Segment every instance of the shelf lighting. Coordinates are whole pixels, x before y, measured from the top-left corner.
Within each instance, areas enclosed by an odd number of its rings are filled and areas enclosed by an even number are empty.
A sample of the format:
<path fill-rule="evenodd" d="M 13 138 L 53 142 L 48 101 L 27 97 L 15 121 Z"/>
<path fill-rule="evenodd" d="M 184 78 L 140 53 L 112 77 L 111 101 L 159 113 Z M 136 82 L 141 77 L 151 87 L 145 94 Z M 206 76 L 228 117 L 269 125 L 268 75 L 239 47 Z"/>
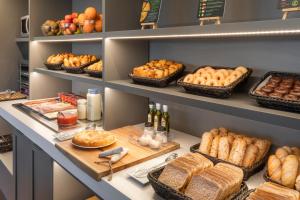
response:
<path fill-rule="evenodd" d="M 73 38 L 65 39 L 67 38 L 57 39 L 50 39 L 34 40 L 34 42 L 44 43 L 49 42 L 78 42 L 93 41 L 100 41 L 104 39 L 101 37 L 102 38 L 98 37 L 94 37 L 92 38 Z"/>
<path fill-rule="evenodd" d="M 107 39 L 119 40 L 124 39 L 158 39 L 187 38 L 204 38 L 225 37 L 232 37 L 253 36 L 274 36 L 289 35 L 293 35 L 300 34 L 300 29 L 292 29 L 290 30 L 283 30 L 255 31 L 235 32 L 228 32 L 208 33 L 204 33 L 184 34 L 174 34 L 167 35 L 139 36 L 124 36 L 108 37 Z"/>

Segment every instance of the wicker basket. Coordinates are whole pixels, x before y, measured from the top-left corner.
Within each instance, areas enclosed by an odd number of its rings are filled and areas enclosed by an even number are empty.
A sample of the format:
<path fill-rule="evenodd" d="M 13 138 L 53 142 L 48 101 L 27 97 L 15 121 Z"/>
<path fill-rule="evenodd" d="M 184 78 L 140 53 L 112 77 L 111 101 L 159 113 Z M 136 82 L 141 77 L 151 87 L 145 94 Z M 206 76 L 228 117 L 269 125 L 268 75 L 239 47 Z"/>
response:
<path fill-rule="evenodd" d="M 62 65 L 64 63 L 54 64 L 50 64 L 45 62 L 44 65 L 48 68 L 46 69 L 53 70 L 63 70 Z"/>
<path fill-rule="evenodd" d="M 97 78 L 102 78 L 102 71 L 98 71 L 90 70 L 86 68 L 84 70 L 88 75 L 89 73 L 89 76 Z"/>
<path fill-rule="evenodd" d="M 300 100 L 298 101 L 293 101 L 277 98 L 275 98 L 267 96 L 262 96 L 255 93 L 256 90 L 268 77 L 273 76 L 292 77 L 300 80 L 300 74 L 293 73 L 277 72 L 272 71 L 265 74 L 263 78 L 256 84 L 254 86 L 250 91 L 249 94 L 252 97 L 256 99 L 257 103 L 265 107 L 271 108 L 274 109 L 282 110 L 299 113 L 300 111 Z"/>
<path fill-rule="evenodd" d="M 244 194 L 244 198 L 241 200 L 246 200 L 250 195 L 251 193 L 255 192 L 255 189 L 251 189 L 253 190 L 249 190 Z"/>
<path fill-rule="evenodd" d="M 62 67 L 67 73 L 80 74 L 86 73 L 85 72 L 85 70 L 84 69 L 93 64 L 99 61 L 99 59 L 98 59 L 94 61 L 80 66 L 78 67 L 68 67 L 64 66 Z"/>
<path fill-rule="evenodd" d="M 220 162 L 229 164 L 233 165 L 242 169 L 244 173 L 244 181 L 246 181 L 252 176 L 263 169 L 267 161 L 269 155 L 270 149 L 264 156 L 262 160 L 254 164 L 251 168 L 247 168 L 240 166 L 235 165 L 229 162 L 216 158 L 206 154 L 202 153 L 198 150 L 200 145 L 201 144 L 197 144 L 190 147 L 190 151 L 194 153 L 198 153 L 204 156 L 210 160 L 215 164 L 220 163 Z"/>
<path fill-rule="evenodd" d="M 269 177 L 267 171 L 265 171 L 265 173 L 263 175 L 264 180 L 267 182 L 270 182 L 286 187 L 280 183 L 273 180 Z"/>
<path fill-rule="evenodd" d="M 12 140 L 12 136 L 10 135 L 2 135 L 4 136 L 0 136 L 0 153 L 4 153 L 7 152 L 12 151 L 12 145 L 13 147 Z"/>
<path fill-rule="evenodd" d="M 213 97 L 222 98 L 227 98 L 231 96 L 234 90 L 235 90 L 243 83 L 247 81 L 247 80 L 250 76 L 252 72 L 252 69 L 248 68 L 246 69 L 248 69 L 247 73 L 242 76 L 234 82 L 228 86 L 219 86 L 221 87 L 210 86 L 198 85 L 184 82 L 183 79 L 184 81 L 185 76 L 179 79 L 177 83 L 181 86 L 189 93 L 195 94 L 198 95 Z M 215 67 L 215 66 L 212 68 L 217 69 L 233 69 L 235 68 L 223 67 Z M 200 66 L 202 67 L 197 68 L 193 73 L 202 68 L 207 67 L 205 66 Z"/>
<path fill-rule="evenodd" d="M 183 67 L 174 73 L 170 75 L 167 77 L 159 79 L 153 78 L 141 77 L 133 75 L 133 73 L 129 74 L 129 76 L 133 81 L 134 83 L 139 84 L 150 86 L 158 87 L 162 88 L 163 87 L 167 87 L 171 82 L 175 81 L 182 76 L 183 73 L 185 69 L 185 66 L 183 66 Z"/>
<path fill-rule="evenodd" d="M 158 195 L 165 199 L 172 200 L 193 200 L 182 193 L 177 191 L 162 183 L 158 180 L 158 179 L 164 168 L 165 167 L 162 167 L 158 169 L 153 171 L 148 174 L 148 178 L 151 185 L 155 191 Z M 226 199 L 231 200 L 242 200 L 244 199 L 244 195 L 248 190 L 248 189 L 247 185 L 243 182 L 240 191 L 237 193 L 233 194 L 228 198 Z"/>

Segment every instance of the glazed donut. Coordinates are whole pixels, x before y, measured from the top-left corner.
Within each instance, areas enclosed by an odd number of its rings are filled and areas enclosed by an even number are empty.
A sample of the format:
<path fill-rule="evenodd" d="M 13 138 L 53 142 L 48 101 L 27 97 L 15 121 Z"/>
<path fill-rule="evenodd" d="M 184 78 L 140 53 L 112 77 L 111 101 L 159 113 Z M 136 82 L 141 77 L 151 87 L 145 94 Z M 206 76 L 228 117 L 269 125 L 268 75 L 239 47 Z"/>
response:
<path fill-rule="evenodd" d="M 217 73 L 223 73 L 225 77 L 228 77 L 230 74 L 229 70 L 223 69 L 219 69 L 221 70 L 217 70 Z M 232 69 L 232 71 L 233 71 L 233 70 Z"/>
<path fill-rule="evenodd" d="M 210 67 L 206 67 L 205 70 L 206 68 L 206 72 L 212 75 L 216 72 L 216 70 Z"/>
<path fill-rule="evenodd" d="M 242 72 L 238 71 L 235 70 L 230 76 L 236 77 L 235 78 L 236 80 L 242 76 L 243 75 Z"/>
<path fill-rule="evenodd" d="M 247 73 L 248 71 L 249 70 L 245 67 L 243 66 L 239 66 L 234 70 L 237 71 L 238 71 L 242 73 L 243 74 Z"/>
<path fill-rule="evenodd" d="M 198 69 L 195 73 L 196 74 L 200 75 L 200 76 L 204 74 L 206 72 L 205 68 L 200 68 L 202 69 Z"/>
<path fill-rule="evenodd" d="M 205 85 L 206 84 L 206 80 L 202 77 L 200 76 L 196 76 L 193 81 L 193 84 L 201 85 Z"/>
<path fill-rule="evenodd" d="M 279 93 L 283 95 L 287 94 L 289 92 L 288 89 L 287 89 L 283 87 L 278 87 L 274 89 L 274 92 Z"/>
<path fill-rule="evenodd" d="M 272 76 L 269 81 L 269 82 L 276 83 L 277 83 L 277 84 L 281 82 L 282 78 L 281 80 L 281 77 L 276 76 Z"/>
<path fill-rule="evenodd" d="M 284 96 L 284 99 L 289 100 L 295 101 L 299 99 L 298 98 L 296 95 L 288 94 Z"/>
<path fill-rule="evenodd" d="M 219 81 L 224 81 L 226 76 L 222 71 L 218 71 L 217 73 L 213 74 L 213 79 Z"/>
<path fill-rule="evenodd" d="M 194 79 L 194 75 L 192 74 L 187 75 L 184 79 L 183 82 L 189 83 L 193 83 Z"/>
<path fill-rule="evenodd" d="M 202 77 L 207 81 L 212 79 L 212 75 L 210 73 L 206 72 L 200 77 Z"/>
<path fill-rule="evenodd" d="M 214 86 L 218 85 L 218 81 L 213 79 L 210 79 L 206 81 L 205 85 L 208 86 Z"/>
<path fill-rule="evenodd" d="M 278 84 L 274 82 L 269 82 L 265 85 L 268 87 L 270 87 L 274 88 L 278 86 Z"/>
<path fill-rule="evenodd" d="M 233 83 L 236 79 L 235 77 L 230 75 L 230 76 L 225 79 L 224 86 L 228 86 Z"/>
<path fill-rule="evenodd" d="M 266 86 L 265 86 L 261 88 L 262 91 L 268 93 L 272 93 L 274 89 L 274 88 Z"/>

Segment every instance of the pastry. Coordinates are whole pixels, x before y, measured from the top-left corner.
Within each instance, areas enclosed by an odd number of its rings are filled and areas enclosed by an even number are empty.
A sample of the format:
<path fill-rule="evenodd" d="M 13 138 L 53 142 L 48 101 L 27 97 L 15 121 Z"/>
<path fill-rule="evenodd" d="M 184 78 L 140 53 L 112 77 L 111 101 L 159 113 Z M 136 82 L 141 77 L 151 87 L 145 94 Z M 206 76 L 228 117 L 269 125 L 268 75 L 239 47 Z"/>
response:
<path fill-rule="evenodd" d="M 244 158 L 247 146 L 245 140 L 241 139 L 235 139 L 232 146 L 229 157 L 228 161 L 236 165 L 241 166 L 243 163 L 243 158 Z"/>
<path fill-rule="evenodd" d="M 267 140 L 257 139 L 254 144 L 255 145 L 257 146 L 259 150 L 256 160 L 256 162 L 260 161 L 265 155 L 268 152 L 271 145 L 271 142 Z"/>
<path fill-rule="evenodd" d="M 209 155 L 213 157 L 217 157 L 218 156 L 218 152 L 219 142 L 221 137 L 222 136 L 218 135 L 216 136 L 215 136 L 212 142 L 211 146 L 210 153 Z"/>
<path fill-rule="evenodd" d="M 201 145 L 200 143 L 199 151 L 205 154 L 209 154 L 210 152 L 211 147 L 213 139 L 213 134 L 210 132 L 205 132 L 202 136 Z"/>
<path fill-rule="evenodd" d="M 300 157 L 300 149 L 297 147 L 291 147 L 292 153 L 292 154 L 297 156 Z"/>
<path fill-rule="evenodd" d="M 282 175 L 281 180 L 283 185 L 290 188 L 294 188 L 296 180 L 298 174 L 299 162 L 298 157 L 294 155 L 288 155 L 285 159 L 282 165 Z"/>
<path fill-rule="evenodd" d="M 280 159 L 282 163 L 285 159 L 289 154 L 286 149 L 282 148 L 278 148 L 275 153 L 276 157 Z"/>
<path fill-rule="evenodd" d="M 115 136 L 109 132 L 105 131 L 89 130 L 85 130 L 87 131 L 83 131 L 75 135 L 72 140 L 72 143 L 79 146 L 84 147 L 98 147 L 110 145 L 115 142 Z"/>
<path fill-rule="evenodd" d="M 298 175 L 296 179 L 295 188 L 297 191 L 300 191 L 300 175 Z"/>
<path fill-rule="evenodd" d="M 224 136 L 226 137 L 221 137 L 219 141 L 218 154 L 218 158 L 226 161 L 228 160 L 230 152 L 230 143 L 228 137 Z"/>
<path fill-rule="evenodd" d="M 250 143 L 247 147 L 244 158 L 243 159 L 242 167 L 243 166 L 247 168 L 248 168 L 254 165 L 256 160 L 257 155 L 259 151 L 258 147 L 255 145 L 251 144 Z M 245 139 L 246 143 L 248 142 Z"/>
<path fill-rule="evenodd" d="M 268 165 L 267 163 L 268 170 L 268 174 L 271 179 L 279 183 L 281 183 L 282 167 L 282 165 L 280 159 L 275 156 L 276 155 L 271 155 L 268 160 Z"/>

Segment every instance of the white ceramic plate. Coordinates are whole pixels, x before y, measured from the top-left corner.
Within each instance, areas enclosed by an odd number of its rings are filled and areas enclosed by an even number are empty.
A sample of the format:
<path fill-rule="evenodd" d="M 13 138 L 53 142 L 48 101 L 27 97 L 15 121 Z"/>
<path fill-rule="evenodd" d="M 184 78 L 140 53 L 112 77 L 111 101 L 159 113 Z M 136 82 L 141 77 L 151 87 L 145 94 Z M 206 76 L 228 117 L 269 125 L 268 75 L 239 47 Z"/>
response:
<path fill-rule="evenodd" d="M 75 144 L 72 142 L 72 146 L 73 145 L 79 148 L 86 149 L 97 149 L 107 147 L 115 143 L 116 142 L 116 138 L 114 135 L 114 140 L 110 143 L 106 145 L 99 146 L 95 147 L 87 147 Z"/>

